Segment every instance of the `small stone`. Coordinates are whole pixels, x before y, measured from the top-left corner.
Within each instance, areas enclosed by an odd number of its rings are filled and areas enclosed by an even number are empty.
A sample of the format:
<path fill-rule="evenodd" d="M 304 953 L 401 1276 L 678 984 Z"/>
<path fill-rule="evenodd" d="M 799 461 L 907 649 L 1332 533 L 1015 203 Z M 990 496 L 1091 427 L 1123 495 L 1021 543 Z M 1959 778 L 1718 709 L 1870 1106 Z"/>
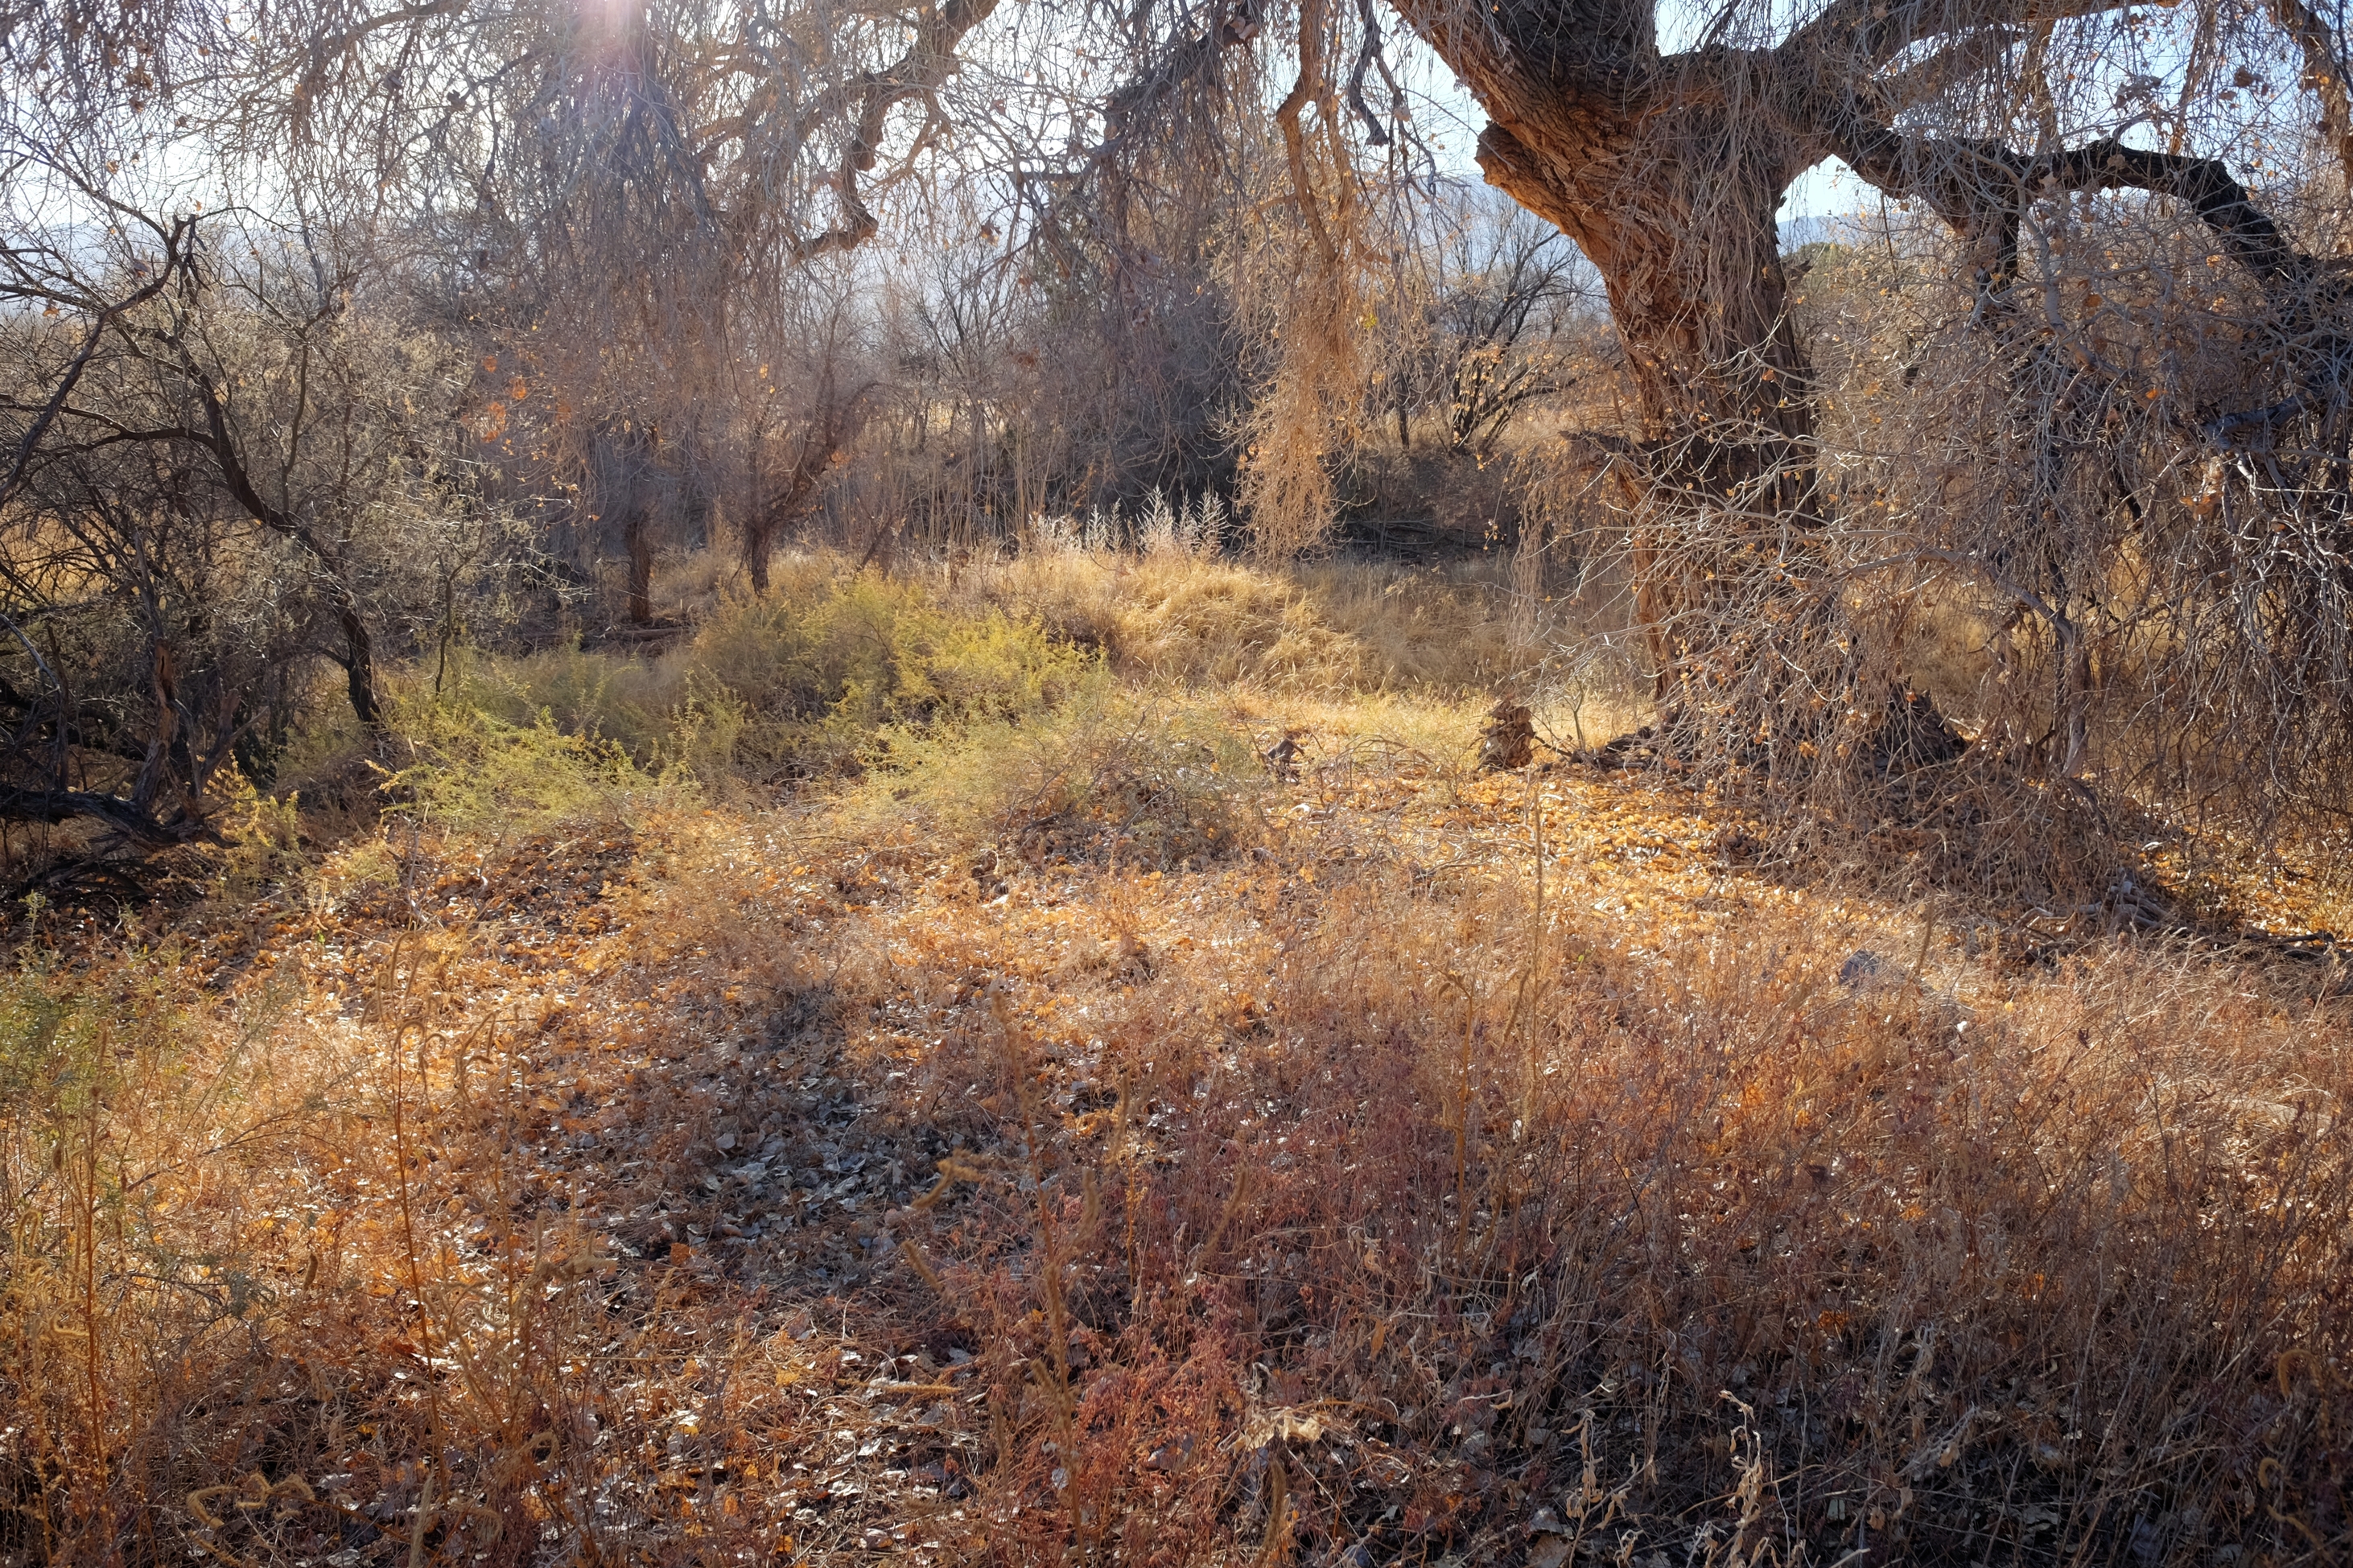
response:
<path fill-rule="evenodd" d="M 1846 959 L 1839 973 L 1839 984 L 1852 990 L 1874 988 L 1883 971 L 1884 963 L 1879 955 L 1868 949 L 1857 949 Z"/>

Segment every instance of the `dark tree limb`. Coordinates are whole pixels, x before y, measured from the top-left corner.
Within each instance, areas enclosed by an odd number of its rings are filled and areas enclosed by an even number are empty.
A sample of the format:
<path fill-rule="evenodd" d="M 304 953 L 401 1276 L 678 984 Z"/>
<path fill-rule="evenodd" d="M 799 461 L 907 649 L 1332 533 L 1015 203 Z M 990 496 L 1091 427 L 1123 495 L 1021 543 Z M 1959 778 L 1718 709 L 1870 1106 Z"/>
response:
<path fill-rule="evenodd" d="M 79 817 L 99 821 L 125 838 L 149 847 L 170 847 L 208 836 L 209 829 L 199 820 L 185 820 L 168 825 L 158 821 L 130 801 L 100 792 L 61 789 L 45 790 L 0 787 L 0 819 L 55 825 Z"/>
<path fill-rule="evenodd" d="M 1366 140 L 1373 146 L 1387 146 L 1392 142 L 1383 118 L 1367 104 L 1363 92 L 1368 69 L 1377 68 L 1391 97 L 1392 106 L 1402 105 L 1404 96 L 1386 59 L 1382 38 L 1372 0 L 1359 0 L 1359 17 L 1362 37 L 1357 58 L 1351 71 L 1346 94 L 1349 104 L 1363 123 Z"/>
<path fill-rule="evenodd" d="M 1774 52 L 1785 66 L 1802 65 L 1843 88 L 1889 62 L 1914 44 L 1992 27 L 2022 27 L 2126 8 L 2133 0 L 1835 0 L 1816 19 L 1798 30 Z"/>
<path fill-rule="evenodd" d="M 1983 300 L 2002 302 L 2016 277 L 2020 230 L 2027 204 L 2041 196 L 2089 190 L 2137 189 L 2170 197 L 2186 205 L 2216 237 L 2221 250 L 2247 269 L 2262 286 L 2284 328 L 2308 327 L 2324 294 L 2341 294 L 2344 284 L 2328 279 L 2323 262 L 2299 250 L 2221 162 L 2127 146 L 2113 138 L 2032 157 L 1991 142 L 1911 138 L 1850 114 L 1838 121 L 1840 153 L 1864 178 L 1891 195 L 1925 197 L 1957 229 L 1990 248 L 1978 283 Z M 2199 431 L 2211 445 L 2227 447 L 2266 441 L 2277 426 L 2342 398 L 2353 347 L 2339 331 L 2329 331 L 2306 356 L 2305 384 L 2294 395 L 2261 409 L 2223 415 L 2206 420 Z"/>
<path fill-rule="evenodd" d="M 2250 269 L 2274 295 L 2309 281 L 2317 268 L 2313 258 L 2298 251 L 2221 161 L 2134 148 L 2110 138 L 2041 155 L 2022 154 L 1992 141 L 1911 137 L 1846 110 L 1824 115 L 1824 132 L 1834 150 L 1867 181 L 1893 196 L 1923 198 L 1948 223 L 1970 237 L 1992 242 L 1986 285 L 1999 291 L 2015 277 L 2020 227 L 2027 204 L 2043 196 L 2090 190 L 2136 189 L 2173 197 L 2190 208 L 2217 237 L 2224 252 Z"/>
<path fill-rule="evenodd" d="M 336 598 L 339 626 L 345 638 L 345 653 L 339 660 L 347 674 L 347 689 L 355 716 L 371 732 L 384 728 L 384 716 L 375 678 L 373 640 L 357 595 L 350 584 L 339 553 L 304 522 L 267 500 L 256 486 L 227 422 L 225 395 L 175 333 L 166 339 L 177 354 L 180 367 L 198 394 L 206 417 L 206 431 L 195 441 L 212 456 L 224 487 L 256 522 L 301 546 L 324 571 Z"/>

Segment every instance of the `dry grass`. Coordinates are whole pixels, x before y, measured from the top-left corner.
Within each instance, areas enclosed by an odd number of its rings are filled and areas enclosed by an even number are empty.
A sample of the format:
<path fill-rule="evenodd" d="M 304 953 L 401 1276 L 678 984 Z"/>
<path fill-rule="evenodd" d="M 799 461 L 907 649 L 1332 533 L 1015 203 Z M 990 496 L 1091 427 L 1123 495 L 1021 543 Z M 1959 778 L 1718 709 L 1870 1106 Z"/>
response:
<path fill-rule="evenodd" d="M 1124 675 L 1187 686 L 1273 688 L 1290 691 L 1346 694 L 1409 689 L 1455 694 L 1488 689 L 1525 674 L 1532 663 L 1534 639 L 1524 627 L 1516 633 L 1502 566 L 1481 563 L 1451 571 L 1405 571 L 1371 563 L 1327 561 L 1281 573 L 1167 550 L 1143 554 L 1060 547 L 969 564 L 957 574 L 957 587 L 989 604 L 1039 616 L 1049 627 L 1087 646 L 1102 648 Z"/>
<path fill-rule="evenodd" d="M 1444 689 L 1357 698 L 1269 679 L 1186 703 L 1176 680 L 955 731 L 845 796 L 766 811 L 640 775 L 502 826 L 493 785 L 470 815 L 307 850 L 264 805 L 203 899 L 111 918 L 43 910 L 0 1005 L 6 1316 L 0 1353 L 0 1559 L 19 1563 L 831 1563 L 890 1552 L 919 1563 L 2327 1563 L 2347 1555 L 2353 1278 L 2353 1026 L 2329 979 L 2127 938 L 2055 945 L 1955 900 L 1884 902 L 1743 871 L 1738 813 L 1681 787 L 1569 768 L 1499 779 L 1464 767 L 1477 707 Z M 1289 733 L 1302 747 L 1286 777 L 1238 752 L 1180 779 L 1187 747 Z"/>

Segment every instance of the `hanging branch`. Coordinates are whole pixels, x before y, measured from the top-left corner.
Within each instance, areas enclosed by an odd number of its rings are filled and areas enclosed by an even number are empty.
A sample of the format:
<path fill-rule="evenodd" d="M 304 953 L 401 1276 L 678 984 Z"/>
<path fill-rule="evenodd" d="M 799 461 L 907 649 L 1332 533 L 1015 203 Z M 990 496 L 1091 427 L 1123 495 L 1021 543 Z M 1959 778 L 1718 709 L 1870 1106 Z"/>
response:
<path fill-rule="evenodd" d="M 904 102 L 934 93 L 960 65 L 955 50 L 965 37 L 992 16 L 999 0 L 948 0 L 948 4 L 922 12 L 914 25 L 914 37 L 900 58 L 886 68 L 867 71 L 813 100 L 797 115 L 792 144 L 802 145 L 823 124 L 846 117 L 854 126 L 833 177 L 841 215 L 839 221 L 814 236 L 789 239 L 786 253 L 796 262 L 856 247 L 873 237 L 880 226 L 860 195 L 858 177 L 877 165 L 890 112 Z"/>
<path fill-rule="evenodd" d="M 1341 265 L 1338 247 L 1326 225 L 1309 170 L 1301 117 L 1311 103 L 1328 116 L 1330 90 L 1324 69 L 1324 0 L 1303 0 L 1299 23 L 1298 70 L 1292 87 L 1275 111 L 1293 180 L 1292 198 L 1306 226 L 1326 275 L 1336 275 Z"/>

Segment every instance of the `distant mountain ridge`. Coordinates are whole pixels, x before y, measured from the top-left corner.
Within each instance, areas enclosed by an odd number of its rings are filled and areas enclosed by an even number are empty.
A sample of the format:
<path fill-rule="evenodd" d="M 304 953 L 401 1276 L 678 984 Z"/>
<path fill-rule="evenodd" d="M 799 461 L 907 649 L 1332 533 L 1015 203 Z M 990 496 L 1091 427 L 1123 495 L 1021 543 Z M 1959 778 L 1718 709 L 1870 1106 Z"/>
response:
<path fill-rule="evenodd" d="M 1841 220 L 1821 214 L 1784 218 L 1778 222 L 1779 246 L 1784 255 L 1810 244 L 1832 240 L 1838 237 Z"/>

